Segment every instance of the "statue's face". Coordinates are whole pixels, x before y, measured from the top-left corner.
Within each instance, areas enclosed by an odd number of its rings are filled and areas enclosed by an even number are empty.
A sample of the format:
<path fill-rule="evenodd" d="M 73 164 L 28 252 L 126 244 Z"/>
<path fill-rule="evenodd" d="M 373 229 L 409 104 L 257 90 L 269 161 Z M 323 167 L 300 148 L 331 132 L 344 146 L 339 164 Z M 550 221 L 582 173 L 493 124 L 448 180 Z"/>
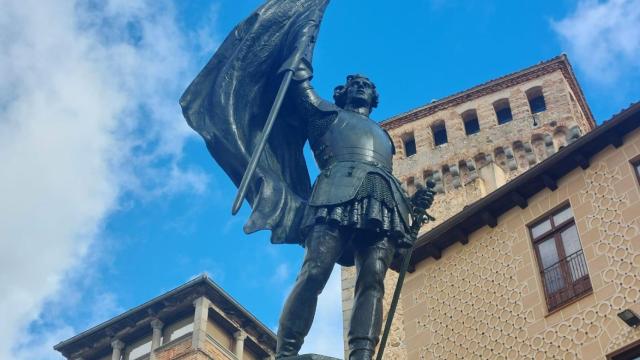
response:
<path fill-rule="evenodd" d="M 362 78 L 357 78 L 350 81 L 348 85 L 346 96 L 346 103 L 357 106 L 365 106 L 370 107 L 373 102 L 375 91 L 374 86 L 371 82 L 366 79 Z"/>

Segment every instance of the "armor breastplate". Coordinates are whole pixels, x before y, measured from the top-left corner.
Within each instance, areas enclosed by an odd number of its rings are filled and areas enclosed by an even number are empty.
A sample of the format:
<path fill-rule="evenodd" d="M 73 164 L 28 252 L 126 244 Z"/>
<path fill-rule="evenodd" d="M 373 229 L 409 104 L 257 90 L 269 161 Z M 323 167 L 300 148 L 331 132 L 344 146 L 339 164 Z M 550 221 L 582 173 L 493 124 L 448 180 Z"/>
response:
<path fill-rule="evenodd" d="M 387 134 L 377 123 L 365 116 L 349 111 L 340 111 L 337 117 L 324 134 L 311 145 L 317 163 L 321 170 L 325 170 L 337 162 L 352 161 L 366 163 L 382 168 L 390 172 L 392 171 L 392 160 L 394 149 L 391 140 Z"/>

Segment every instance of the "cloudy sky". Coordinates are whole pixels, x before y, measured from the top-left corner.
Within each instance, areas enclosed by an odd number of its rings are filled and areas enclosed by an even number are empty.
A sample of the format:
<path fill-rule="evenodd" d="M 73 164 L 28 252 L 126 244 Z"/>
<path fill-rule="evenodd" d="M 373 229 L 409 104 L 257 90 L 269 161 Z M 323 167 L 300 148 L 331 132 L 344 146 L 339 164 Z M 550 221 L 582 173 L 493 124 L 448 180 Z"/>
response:
<path fill-rule="evenodd" d="M 267 234 L 244 236 L 241 227 L 249 212 L 245 207 L 237 218 L 229 214 L 235 188 L 208 156 L 202 142 L 189 130 L 181 116 L 177 99 L 234 25 L 259 6 L 260 0 L 0 0 L 0 277 L 0 359 L 60 359 L 52 345 L 185 282 L 204 271 L 271 328 L 276 326 L 279 310 L 300 266 L 302 250 L 294 246 L 270 246 Z M 372 117 L 379 120 L 566 52 L 573 66 L 599 123 L 640 97 L 640 0 L 578 1 L 482 1 L 402 0 L 401 5 L 380 0 L 334 0 L 327 11 L 315 57 L 316 88 L 327 98 L 334 85 L 342 82 L 346 73 L 360 72 L 370 75 L 382 93 L 381 104 Z M 319 307 L 318 320 L 306 345 L 306 350 L 341 356 L 339 274 L 335 270 Z"/>

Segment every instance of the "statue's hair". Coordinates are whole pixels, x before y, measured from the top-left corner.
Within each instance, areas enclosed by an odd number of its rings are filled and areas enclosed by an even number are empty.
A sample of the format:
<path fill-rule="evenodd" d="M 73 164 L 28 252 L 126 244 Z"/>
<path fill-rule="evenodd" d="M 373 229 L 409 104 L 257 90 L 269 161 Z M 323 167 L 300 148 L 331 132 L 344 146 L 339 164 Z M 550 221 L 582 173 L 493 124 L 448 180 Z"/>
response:
<path fill-rule="evenodd" d="M 376 108 L 379 102 L 379 94 L 374 83 L 369 79 L 365 76 L 360 74 L 355 74 L 347 76 L 345 85 L 340 85 L 335 88 L 333 97 L 336 105 L 342 108 L 346 105 L 347 94 L 347 90 L 351 82 L 356 79 L 364 79 L 372 84 L 373 93 L 373 97 L 372 101 L 370 105 L 371 109 Z"/>

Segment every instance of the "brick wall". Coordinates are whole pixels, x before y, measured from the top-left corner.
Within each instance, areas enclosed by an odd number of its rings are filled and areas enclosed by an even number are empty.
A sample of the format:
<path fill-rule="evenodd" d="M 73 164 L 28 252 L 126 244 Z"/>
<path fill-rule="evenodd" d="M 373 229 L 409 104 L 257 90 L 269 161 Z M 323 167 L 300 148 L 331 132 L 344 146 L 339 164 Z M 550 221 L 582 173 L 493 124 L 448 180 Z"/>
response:
<path fill-rule="evenodd" d="M 156 360 L 169 360 L 179 358 L 183 356 L 192 351 L 191 344 L 191 336 L 186 336 L 181 340 L 175 343 L 168 347 L 156 351 Z"/>

